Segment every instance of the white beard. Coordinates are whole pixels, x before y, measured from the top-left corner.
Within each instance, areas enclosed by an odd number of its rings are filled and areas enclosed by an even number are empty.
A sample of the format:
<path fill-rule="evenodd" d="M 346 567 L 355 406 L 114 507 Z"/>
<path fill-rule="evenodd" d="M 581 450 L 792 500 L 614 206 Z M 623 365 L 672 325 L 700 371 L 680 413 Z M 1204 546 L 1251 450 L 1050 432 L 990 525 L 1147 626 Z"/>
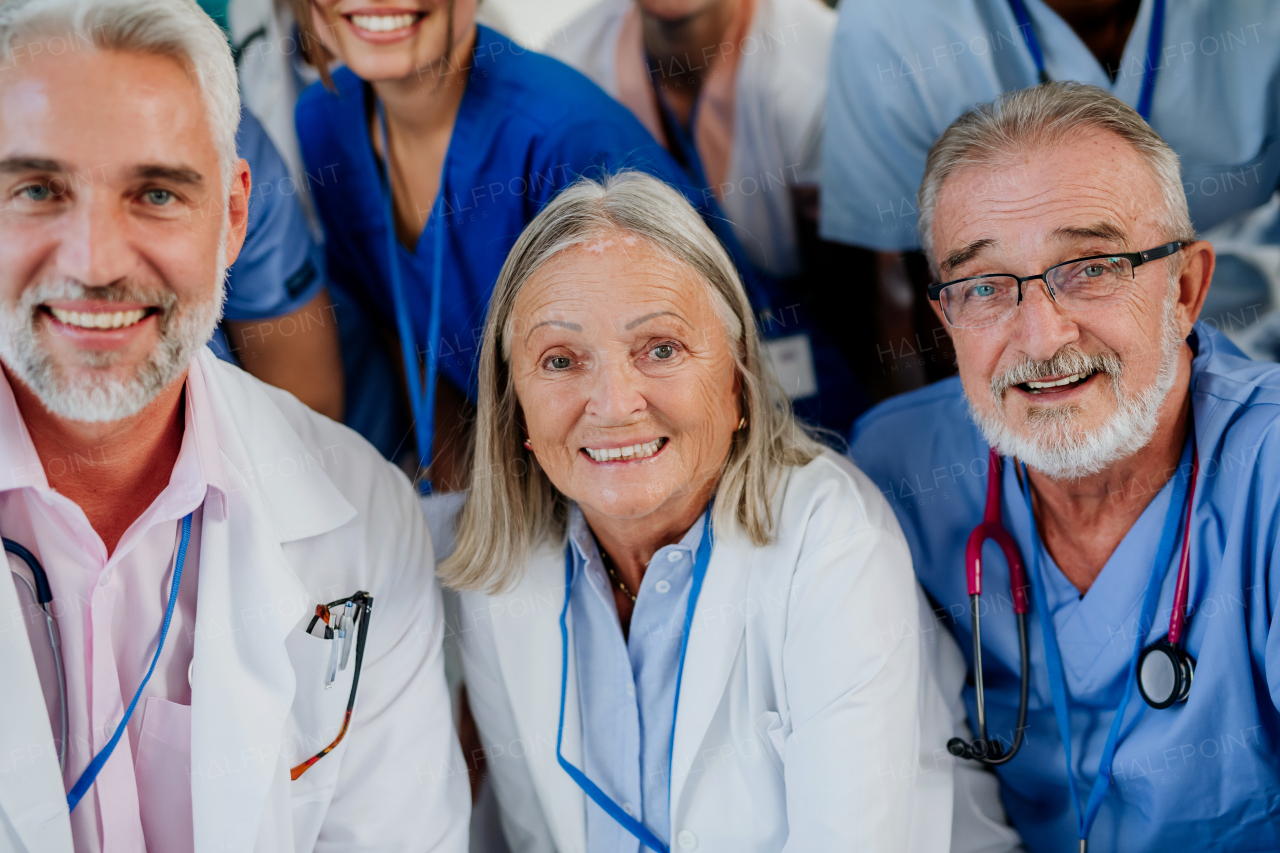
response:
<path fill-rule="evenodd" d="M 989 445 L 1003 456 L 1012 456 L 1054 480 L 1078 480 L 1102 471 L 1146 446 L 1156 431 L 1160 409 L 1176 381 L 1183 338 L 1176 320 L 1176 291 L 1166 300 L 1160 368 L 1154 381 L 1146 390 L 1130 393 L 1123 382 L 1123 364 L 1115 354 L 1089 355 L 1065 347 L 1046 362 L 1025 361 L 991 381 L 996 403 L 995 415 L 986 416 L 969 403 L 970 414 Z M 1028 413 L 1027 423 L 1035 432 L 1030 436 L 1017 433 L 1006 420 L 1003 403 L 1005 394 L 1011 385 L 1044 377 L 1076 373 L 1085 370 L 1106 374 L 1117 399 L 1117 410 L 1103 425 L 1087 433 L 1078 426 L 1079 406 L 1048 406 Z"/>
<path fill-rule="evenodd" d="M 76 281 L 64 279 L 43 282 L 24 291 L 16 303 L 0 305 L 0 358 L 8 369 L 35 393 L 47 410 L 63 419 L 81 422 L 112 422 L 137 415 L 186 370 L 197 353 L 210 339 L 220 318 L 225 294 L 226 267 L 219 264 L 215 296 L 203 303 L 182 306 L 171 290 L 143 289 L 126 282 L 103 287 L 88 287 Z M 106 372 L 118 360 L 118 354 L 109 350 L 86 354 L 77 365 L 64 366 L 56 363 L 51 353 L 41 344 L 37 327 L 41 320 L 40 304 L 59 299 L 134 302 L 158 306 L 159 342 L 132 374 L 121 378 Z"/>

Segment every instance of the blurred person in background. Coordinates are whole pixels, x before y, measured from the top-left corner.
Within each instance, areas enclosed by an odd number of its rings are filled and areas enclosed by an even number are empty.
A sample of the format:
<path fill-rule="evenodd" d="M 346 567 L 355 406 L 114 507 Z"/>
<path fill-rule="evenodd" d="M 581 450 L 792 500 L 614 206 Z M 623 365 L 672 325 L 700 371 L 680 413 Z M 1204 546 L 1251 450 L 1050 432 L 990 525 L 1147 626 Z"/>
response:
<path fill-rule="evenodd" d="M 1192 219 L 1197 231 L 1220 246 L 1217 279 L 1205 308 L 1205 321 L 1227 331 L 1259 357 L 1280 358 L 1280 314 L 1268 315 L 1280 302 L 1280 223 L 1274 198 L 1280 173 L 1280 4 L 1259 0 L 843 0 L 835 36 L 822 167 L 821 232 L 827 239 L 876 252 L 864 261 L 880 283 L 848 294 L 855 306 L 879 301 L 882 331 L 861 353 L 885 378 L 888 390 L 904 390 L 950 373 L 955 367 L 945 332 L 918 297 L 929 277 L 919 250 L 915 197 L 929 147 L 950 123 L 975 105 L 1046 80 L 1082 82 L 1102 87 L 1136 109 L 1178 154 Z"/>
<path fill-rule="evenodd" d="M 546 40 L 547 51 L 582 71 L 631 110 L 723 212 L 751 262 L 781 283 L 802 312 L 764 324 L 768 348 L 785 387 L 792 388 L 792 351 L 803 348 L 818 365 L 819 398 L 795 402 L 798 414 L 835 429 L 865 406 L 861 390 L 850 381 L 837 340 L 870 332 L 859 323 L 866 313 L 840 317 L 823 316 L 826 289 L 848 286 L 847 272 L 830 270 L 830 252 L 817 239 L 818 183 L 829 58 L 837 15 L 819 0 L 601 0 Z M 849 405 L 836 406 L 834 394 L 821 395 L 823 384 L 840 388 Z M 812 336 L 812 316 L 825 330 Z"/>
<path fill-rule="evenodd" d="M 442 491 L 455 490 L 465 475 L 465 447 L 475 396 L 474 364 L 490 294 L 505 255 L 528 221 L 562 188 L 582 174 L 636 167 L 678 186 L 703 212 L 744 269 L 749 267 L 733 235 L 669 156 L 631 114 L 579 73 L 558 61 L 530 51 L 476 21 L 476 0 L 419 0 L 374 8 L 355 0 L 297 0 L 295 11 L 314 64 L 327 76 L 330 61 L 341 61 L 328 83 L 312 85 L 297 103 L 297 129 L 307 170 L 332 167 L 337 180 L 311 186 L 324 229 L 328 276 L 336 288 L 354 303 L 394 348 L 403 373 L 368 376 L 353 352 L 344 352 L 350 376 L 347 419 L 393 457 L 411 445 L 420 484 Z M 391 414 L 404 391 L 408 392 L 411 438 Z"/>

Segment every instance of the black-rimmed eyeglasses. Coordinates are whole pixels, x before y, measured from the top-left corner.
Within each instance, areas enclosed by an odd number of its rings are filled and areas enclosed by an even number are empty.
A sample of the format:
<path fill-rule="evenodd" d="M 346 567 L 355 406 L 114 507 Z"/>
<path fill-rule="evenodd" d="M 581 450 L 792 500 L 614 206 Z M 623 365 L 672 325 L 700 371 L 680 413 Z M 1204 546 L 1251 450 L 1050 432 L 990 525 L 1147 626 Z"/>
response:
<path fill-rule="evenodd" d="M 1147 262 L 1169 257 L 1186 244 L 1175 241 L 1145 251 L 1092 256 L 1059 263 L 1038 275 L 1020 277 L 1009 274 L 987 274 L 928 285 L 929 298 L 940 303 L 944 317 L 952 327 L 970 329 L 993 325 L 1011 316 L 1023 300 L 1023 283 L 1039 279 L 1043 281 L 1050 298 L 1068 310 L 1089 310 L 1115 303 L 1127 290 L 1127 283 L 1134 281 L 1134 269 Z"/>

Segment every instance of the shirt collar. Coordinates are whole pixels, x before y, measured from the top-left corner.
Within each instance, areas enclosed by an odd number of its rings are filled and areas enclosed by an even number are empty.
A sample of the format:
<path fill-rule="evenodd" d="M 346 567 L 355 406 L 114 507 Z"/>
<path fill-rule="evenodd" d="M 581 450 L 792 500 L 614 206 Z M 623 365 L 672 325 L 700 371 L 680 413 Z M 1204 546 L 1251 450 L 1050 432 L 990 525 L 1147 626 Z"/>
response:
<path fill-rule="evenodd" d="M 594 536 L 585 518 L 576 502 L 571 502 L 569 520 L 569 539 L 575 551 L 575 571 L 580 567 L 598 558 L 598 547 Z M 659 549 L 659 553 L 668 548 L 682 549 L 691 553 L 691 559 L 696 558 L 696 551 L 701 539 L 703 527 L 706 522 L 705 510 L 677 543 Z"/>

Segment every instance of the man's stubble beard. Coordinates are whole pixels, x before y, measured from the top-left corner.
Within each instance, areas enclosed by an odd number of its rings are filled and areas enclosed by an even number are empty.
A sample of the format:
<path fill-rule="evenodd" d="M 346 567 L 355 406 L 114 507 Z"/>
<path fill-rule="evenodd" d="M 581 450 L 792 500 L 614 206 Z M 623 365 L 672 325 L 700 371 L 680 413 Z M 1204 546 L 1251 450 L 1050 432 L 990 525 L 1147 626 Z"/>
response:
<path fill-rule="evenodd" d="M 0 359 L 12 374 L 32 390 L 46 409 L 57 417 L 76 422 L 105 423 L 136 416 L 187 369 L 200 348 L 210 340 L 222 315 L 226 276 L 225 253 L 229 229 L 229 217 L 223 220 L 215 291 L 211 300 L 183 306 L 172 290 L 140 287 L 127 281 L 105 286 L 87 286 L 69 279 L 49 280 L 27 288 L 15 303 L 0 304 Z M 158 341 L 130 376 L 118 377 L 105 372 L 123 357 L 116 351 L 85 352 L 74 365 L 59 365 L 40 338 L 39 324 L 52 321 L 39 310 L 40 304 L 59 299 L 141 303 L 158 307 Z"/>

